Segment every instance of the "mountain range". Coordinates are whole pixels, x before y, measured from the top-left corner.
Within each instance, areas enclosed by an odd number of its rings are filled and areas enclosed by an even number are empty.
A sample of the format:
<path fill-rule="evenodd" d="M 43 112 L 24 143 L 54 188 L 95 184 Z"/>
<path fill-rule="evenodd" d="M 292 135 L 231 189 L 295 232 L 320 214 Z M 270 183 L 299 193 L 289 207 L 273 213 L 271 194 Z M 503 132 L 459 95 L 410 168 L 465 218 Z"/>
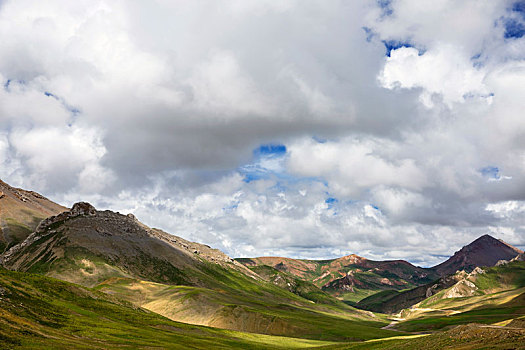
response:
<path fill-rule="evenodd" d="M 402 335 L 417 345 L 417 331 L 440 330 L 428 338 L 440 345 L 454 335 L 442 335 L 452 319 L 454 324 L 508 322 L 513 324 L 513 338 L 501 343 L 507 346 L 524 337 L 520 324 L 525 315 L 525 265 L 522 251 L 488 235 L 483 236 L 464 247 L 443 263 L 430 268 L 421 268 L 402 260 L 376 261 L 353 255 L 330 260 L 306 260 L 277 257 L 233 259 L 220 251 L 144 225 L 131 214 L 125 215 L 108 210 L 100 211 L 83 201 L 68 209 L 34 192 L 13 188 L 0 180 L 1 265 L 0 275 L 0 344 L 11 347 L 28 347 L 32 344 L 61 347 L 79 331 L 92 346 L 106 348 L 126 344 L 115 333 L 118 327 L 133 330 L 137 336 L 127 335 L 130 346 L 143 347 L 145 339 L 154 338 L 157 325 L 162 323 L 161 348 L 172 338 L 182 348 L 192 347 L 203 348 L 212 344 L 226 348 L 280 348 L 306 347 L 351 348 L 372 339 L 379 349 L 399 346 L 395 337 Z M 487 310 L 487 304 L 498 317 L 479 316 L 480 310 Z M 467 332 L 486 332 L 477 326 L 468 326 Z M 86 331 L 91 323 L 102 330 Z M 71 329 L 66 320 L 73 321 L 77 328 Z M 52 294 L 53 285 L 63 293 Z M 117 321 L 119 313 L 126 316 L 124 321 Z M 104 328 L 103 318 L 108 318 L 108 329 Z M 213 329 L 224 329 L 234 333 L 222 333 Z M 494 338 L 494 344 L 500 344 L 499 335 Z M 449 317 L 445 322 L 440 317 Z"/>
<path fill-rule="evenodd" d="M 524 252 L 508 244 L 489 235 L 484 235 L 461 249 L 447 260 L 440 264 L 430 268 L 423 268 L 415 266 L 404 260 L 378 261 L 369 260 L 354 254 L 331 260 L 305 260 L 277 257 L 242 258 L 237 260 L 248 267 L 252 267 L 264 265 L 271 266 L 278 270 L 283 271 L 302 279 L 311 282 L 323 290 L 333 295 L 349 301 L 355 301 L 369 295 L 385 290 L 402 290 L 424 285 L 437 279 L 454 273 L 459 270 L 471 271 L 478 266 L 494 266 L 498 261 L 511 259 Z"/>

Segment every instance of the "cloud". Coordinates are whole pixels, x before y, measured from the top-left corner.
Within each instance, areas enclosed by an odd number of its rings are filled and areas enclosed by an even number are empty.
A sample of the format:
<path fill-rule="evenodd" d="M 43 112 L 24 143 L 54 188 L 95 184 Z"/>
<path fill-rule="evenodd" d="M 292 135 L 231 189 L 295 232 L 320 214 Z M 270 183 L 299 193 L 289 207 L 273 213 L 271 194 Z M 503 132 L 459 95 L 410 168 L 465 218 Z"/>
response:
<path fill-rule="evenodd" d="M 432 108 L 434 104 L 432 100 L 435 94 L 439 95 L 449 108 L 455 102 L 464 102 L 466 98 L 485 98 L 490 103 L 492 95 L 487 90 L 483 83 L 484 72 L 473 67 L 469 57 L 465 57 L 453 47 L 444 46 L 429 50 L 421 54 L 414 48 L 402 47 L 391 51 L 386 63 L 378 78 L 382 86 L 389 89 L 400 88 L 412 89 L 420 87 L 423 91 L 420 95 L 420 100 L 426 108 Z"/>
<path fill-rule="evenodd" d="M 525 126 L 523 115 L 525 40 L 520 33 L 523 16 L 521 1 L 433 1 L 432 6 L 416 0 L 335 2 L 261 1 L 235 1 L 219 4 L 196 1 L 190 3 L 90 1 L 3 1 L 0 10 L 0 83 L 0 177 L 15 185 L 42 192 L 66 204 L 87 199 L 102 208 L 131 211 L 147 223 L 220 248 L 235 256 L 268 254 L 326 258 L 354 252 L 374 258 L 406 258 L 424 264 L 434 263 L 480 234 L 490 232 L 523 247 L 525 243 L 521 211 L 508 208 L 521 207 L 525 198 Z"/>

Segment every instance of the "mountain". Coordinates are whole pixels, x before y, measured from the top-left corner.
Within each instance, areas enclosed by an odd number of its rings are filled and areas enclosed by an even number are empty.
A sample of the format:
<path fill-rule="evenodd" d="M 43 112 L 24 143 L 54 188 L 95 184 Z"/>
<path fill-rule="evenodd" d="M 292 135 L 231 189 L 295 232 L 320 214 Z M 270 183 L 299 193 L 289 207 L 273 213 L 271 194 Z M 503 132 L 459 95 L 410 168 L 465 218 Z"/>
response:
<path fill-rule="evenodd" d="M 32 234 L 22 243 L 13 247 L 3 255 L 3 266 L 13 270 L 32 272 L 44 272 L 52 276 L 59 276 L 67 281 L 92 287 L 111 277 L 135 277 L 154 282 L 173 284 L 181 284 L 201 286 L 211 283 L 209 278 L 199 279 L 200 271 L 205 268 L 205 262 L 235 270 L 257 280 L 258 276 L 220 251 L 201 244 L 187 241 L 179 237 L 170 235 L 158 229 L 152 229 L 142 224 L 132 215 L 124 215 L 110 211 L 98 211 L 87 202 L 75 203 L 71 210 L 43 220 Z"/>
<path fill-rule="evenodd" d="M 458 251 L 454 253 L 454 255 L 444 262 L 432 268 L 435 271 L 441 276 L 453 274 L 457 271 L 464 270 L 468 272 L 472 271 L 475 267 L 494 266 L 500 260 L 509 260 L 524 252 L 508 244 L 489 235 L 483 235 L 471 243 L 465 246 Z"/>
<path fill-rule="evenodd" d="M 424 284 L 434 280 L 438 277 L 434 270 L 417 267 L 403 260 L 381 261 L 374 261 L 353 254 L 343 257 L 330 260 L 306 260 L 276 257 L 242 258 L 236 259 L 248 267 L 261 266 L 265 265 L 290 274 L 305 281 L 310 282 L 332 295 L 351 301 L 356 301 L 366 296 L 382 290 L 393 289 L 405 289 Z"/>
<path fill-rule="evenodd" d="M 395 328 L 401 330 L 418 332 L 443 329 L 458 324 L 465 324 L 473 322 L 493 325 L 497 327 L 508 326 L 514 328 L 523 328 L 525 324 L 525 262 L 516 261 L 499 266 L 484 268 L 476 268 L 470 273 L 463 272 L 456 274 L 457 278 L 455 283 L 441 290 L 436 290 L 423 300 L 403 310 L 397 315 L 399 320 L 403 320 Z"/>
<path fill-rule="evenodd" d="M 454 274 L 442 277 L 431 283 L 401 292 L 392 290 L 374 294 L 359 301 L 355 306 L 365 310 L 384 313 L 396 313 L 404 309 L 414 308 L 418 309 L 418 305 L 427 306 L 442 300 L 447 300 L 457 298 L 466 298 L 522 288 L 525 293 L 525 265 L 519 258 L 521 254 L 510 261 L 501 260 L 493 267 L 475 268 L 469 273 L 464 270 L 458 271 Z"/>
<path fill-rule="evenodd" d="M 53 202 L 41 195 L 35 192 L 13 187 L 0 180 L 0 254 L 15 244 L 21 242 L 34 230 L 41 220 L 51 215 L 55 215 L 67 210 L 67 208 Z"/>
<path fill-rule="evenodd" d="M 359 301 L 355 306 L 362 309 L 371 311 L 391 314 L 399 312 L 403 309 L 408 308 L 435 294 L 440 291 L 450 287 L 454 285 L 465 278 L 466 273 L 463 270 L 455 274 L 443 277 L 431 283 L 408 290 L 400 292 L 394 290 L 390 290 L 374 294 Z"/>
<path fill-rule="evenodd" d="M 354 254 L 331 260 L 306 260 L 278 257 L 241 258 L 236 259 L 248 267 L 263 266 L 269 266 L 292 275 L 302 280 L 310 282 L 329 293 L 352 304 L 377 293 L 382 292 L 366 302 L 376 303 L 386 297 L 390 298 L 396 295 L 395 291 L 406 290 L 421 286 L 421 292 L 414 291 L 414 300 L 421 300 L 425 295 L 425 285 L 434 282 L 447 287 L 446 279 L 457 271 L 464 270 L 468 272 L 479 266 L 493 266 L 501 260 L 510 260 L 516 257 L 522 251 L 500 240 L 495 239 L 489 235 L 484 235 L 463 248 L 446 261 L 431 268 L 421 268 L 402 260 L 382 261 L 372 261 Z"/>
<path fill-rule="evenodd" d="M 257 274 L 218 250 L 174 236 L 157 229 L 152 229 L 141 223 L 132 215 L 125 215 L 109 211 L 99 211 L 89 204 L 81 202 L 74 205 L 71 210 L 43 220 L 27 239 L 9 249 L 3 256 L 3 265 L 10 270 L 42 274 L 95 289 L 117 297 L 177 321 L 233 330 L 312 339 L 346 340 L 369 339 L 379 336 L 391 336 L 394 332 L 378 329 L 385 322 L 368 312 L 355 309 L 318 290 L 320 297 L 310 290 L 302 296 L 265 280 Z"/>

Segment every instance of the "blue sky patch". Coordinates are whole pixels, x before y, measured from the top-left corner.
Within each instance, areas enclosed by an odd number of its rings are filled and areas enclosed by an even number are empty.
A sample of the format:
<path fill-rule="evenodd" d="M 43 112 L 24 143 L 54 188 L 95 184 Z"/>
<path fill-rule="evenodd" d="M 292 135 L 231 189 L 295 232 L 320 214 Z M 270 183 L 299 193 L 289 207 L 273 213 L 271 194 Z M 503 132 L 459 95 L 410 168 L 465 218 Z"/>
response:
<path fill-rule="evenodd" d="M 280 175 L 284 175 L 281 164 L 282 158 L 283 160 L 286 155 L 287 150 L 285 145 L 281 144 L 264 144 L 256 148 L 253 152 L 254 159 L 252 163 L 244 165 L 238 169 L 239 173 L 243 175 L 244 177 L 243 181 L 248 183 L 252 181 L 263 179 L 267 179 L 273 176 Z"/>
<path fill-rule="evenodd" d="M 499 168 L 495 166 L 488 166 L 481 169 L 480 168 L 480 173 L 485 177 L 493 179 L 499 179 L 500 177 L 499 172 Z"/>
<path fill-rule="evenodd" d="M 325 203 L 329 204 L 333 204 L 338 202 L 338 200 L 336 198 L 330 197 L 326 199 L 325 202 Z"/>
<path fill-rule="evenodd" d="M 264 144 L 266 145 L 262 145 L 253 151 L 254 155 L 277 155 L 277 156 L 286 154 L 287 149 L 286 151 L 286 146 L 281 144 Z"/>
<path fill-rule="evenodd" d="M 384 54 L 388 57 L 390 57 L 391 51 L 394 50 L 398 49 L 402 47 L 412 48 L 416 48 L 418 50 L 419 54 L 420 55 L 424 54 L 425 50 L 420 49 L 414 46 L 410 41 L 398 40 L 384 40 L 382 41 L 386 49 L 386 54 Z"/>
<path fill-rule="evenodd" d="M 525 24 L 517 20 L 513 19 L 507 19 L 504 23 L 505 27 L 504 38 L 507 39 L 517 39 L 523 37 L 525 34 Z"/>
<path fill-rule="evenodd" d="M 392 15 L 394 11 L 393 12 L 392 4 L 392 0 L 376 0 L 378 5 L 382 10 L 381 16 L 383 17 Z"/>
<path fill-rule="evenodd" d="M 524 20 L 525 20 L 525 1 L 521 0 L 523 1 L 518 1 L 513 4 L 512 7 L 512 11 L 521 15 Z"/>
<path fill-rule="evenodd" d="M 375 35 L 375 34 L 371 28 L 367 27 L 362 27 L 362 28 L 366 35 L 366 41 L 370 43 Z"/>

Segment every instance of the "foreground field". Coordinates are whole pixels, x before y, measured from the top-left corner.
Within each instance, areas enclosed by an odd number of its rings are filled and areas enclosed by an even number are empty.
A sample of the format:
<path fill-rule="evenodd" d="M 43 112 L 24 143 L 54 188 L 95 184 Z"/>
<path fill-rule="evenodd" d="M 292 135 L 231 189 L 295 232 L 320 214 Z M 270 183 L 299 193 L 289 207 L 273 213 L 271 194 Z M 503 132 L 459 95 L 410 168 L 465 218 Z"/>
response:
<path fill-rule="evenodd" d="M 8 271 L 0 267 L 0 348 L 5 349 L 23 348 L 56 349 L 118 349 L 124 348 L 215 349 L 276 349 L 305 348 L 334 345 L 334 342 L 328 342 L 245 333 L 179 323 L 98 292 L 69 283 L 38 275 Z"/>

